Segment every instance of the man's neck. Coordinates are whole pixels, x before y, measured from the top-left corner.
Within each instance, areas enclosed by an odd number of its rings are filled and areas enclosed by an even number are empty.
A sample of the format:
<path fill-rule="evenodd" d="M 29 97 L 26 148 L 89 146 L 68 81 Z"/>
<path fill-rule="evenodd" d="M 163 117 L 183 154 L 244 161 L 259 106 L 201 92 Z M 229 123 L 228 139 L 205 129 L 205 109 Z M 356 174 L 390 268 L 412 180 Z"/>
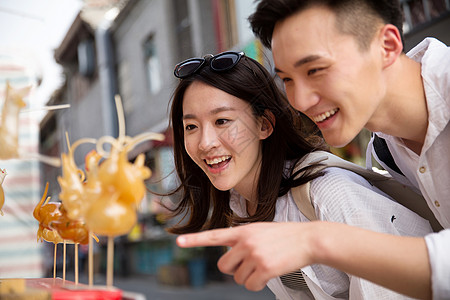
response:
<path fill-rule="evenodd" d="M 371 131 L 381 132 L 403 139 L 408 147 L 419 155 L 426 137 L 428 122 L 428 112 L 421 74 L 421 65 L 410 59 L 405 55 L 401 55 L 395 65 L 390 69 L 386 71 L 386 82 L 387 90 L 386 95 L 382 103 L 367 127 Z"/>

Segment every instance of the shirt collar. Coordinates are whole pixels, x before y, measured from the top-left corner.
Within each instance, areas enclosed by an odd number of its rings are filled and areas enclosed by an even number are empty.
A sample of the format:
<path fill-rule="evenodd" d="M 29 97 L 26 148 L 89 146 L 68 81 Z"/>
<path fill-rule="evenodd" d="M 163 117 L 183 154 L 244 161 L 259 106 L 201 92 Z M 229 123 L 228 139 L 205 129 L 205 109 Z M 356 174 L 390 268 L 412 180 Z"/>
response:
<path fill-rule="evenodd" d="M 236 191 L 232 188 L 230 191 L 230 200 L 229 204 L 232 211 L 235 214 L 239 217 L 248 217 L 246 204 L 246 200 Z"/>
<path fill-rule="evenodd" d="M 407 56 L 421 64 L 421 73 L 426 95 L 428 114 L 428 126 L 423 149 L 424 150 L 428 149 L 432 144 L 436 138 L 446 127 L 450 120 L 450 103 L 446 103 L 450 100 L 450 87 L 449 83 L 450 73 L 450 48 L 435 38 L 427 38 L 407 53 Z"/>

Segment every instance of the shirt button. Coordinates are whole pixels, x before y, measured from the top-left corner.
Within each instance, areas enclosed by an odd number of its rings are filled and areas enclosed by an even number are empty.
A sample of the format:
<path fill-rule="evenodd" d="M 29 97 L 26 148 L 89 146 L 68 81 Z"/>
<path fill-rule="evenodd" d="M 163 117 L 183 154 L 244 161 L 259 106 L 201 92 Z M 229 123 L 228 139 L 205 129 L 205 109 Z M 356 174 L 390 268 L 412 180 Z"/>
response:
<path fill-rule="evenodd" d="M 440 207 L 440 204 L 437 200 L 434 202 L 436 207 Z"/>
<path fill-rule="evenodd" d="M 419 168 L 419 172 L 421 173 L 425 173 L 426 169 L 423 165 L 422 167 Z"/>

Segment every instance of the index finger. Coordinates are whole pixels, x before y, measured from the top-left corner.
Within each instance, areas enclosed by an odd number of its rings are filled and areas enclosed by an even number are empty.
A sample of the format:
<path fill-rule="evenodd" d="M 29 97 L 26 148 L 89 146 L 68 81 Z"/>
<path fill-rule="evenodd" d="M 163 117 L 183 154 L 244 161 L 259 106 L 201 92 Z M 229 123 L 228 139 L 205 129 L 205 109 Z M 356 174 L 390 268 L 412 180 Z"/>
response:
<path fill-rule="evenodd" d="M 191 247 L 212 246 L 234 246 L 236 239 L 236 232 L 231 228 L 224 229 L 215 229 L 201 232 L 197 233 L 184 234 L 177 237 L 177 245 L 183 248 Z"/>

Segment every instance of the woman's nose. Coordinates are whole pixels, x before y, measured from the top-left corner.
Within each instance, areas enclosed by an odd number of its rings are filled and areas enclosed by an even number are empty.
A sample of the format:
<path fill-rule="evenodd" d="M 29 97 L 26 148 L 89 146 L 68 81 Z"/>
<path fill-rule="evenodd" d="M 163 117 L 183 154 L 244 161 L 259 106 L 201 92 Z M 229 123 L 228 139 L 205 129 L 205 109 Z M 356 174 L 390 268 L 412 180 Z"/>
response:
<path fill-rule="evenodd" d="M 209 151 L 214 148 L 218 147 L 220 143 L 218 134 L 217 133 L 215 129 L 210 126 L 207 126 L 203 128 L 201 138 L 199 145 L 200 150 L 205 152 Z"/>

